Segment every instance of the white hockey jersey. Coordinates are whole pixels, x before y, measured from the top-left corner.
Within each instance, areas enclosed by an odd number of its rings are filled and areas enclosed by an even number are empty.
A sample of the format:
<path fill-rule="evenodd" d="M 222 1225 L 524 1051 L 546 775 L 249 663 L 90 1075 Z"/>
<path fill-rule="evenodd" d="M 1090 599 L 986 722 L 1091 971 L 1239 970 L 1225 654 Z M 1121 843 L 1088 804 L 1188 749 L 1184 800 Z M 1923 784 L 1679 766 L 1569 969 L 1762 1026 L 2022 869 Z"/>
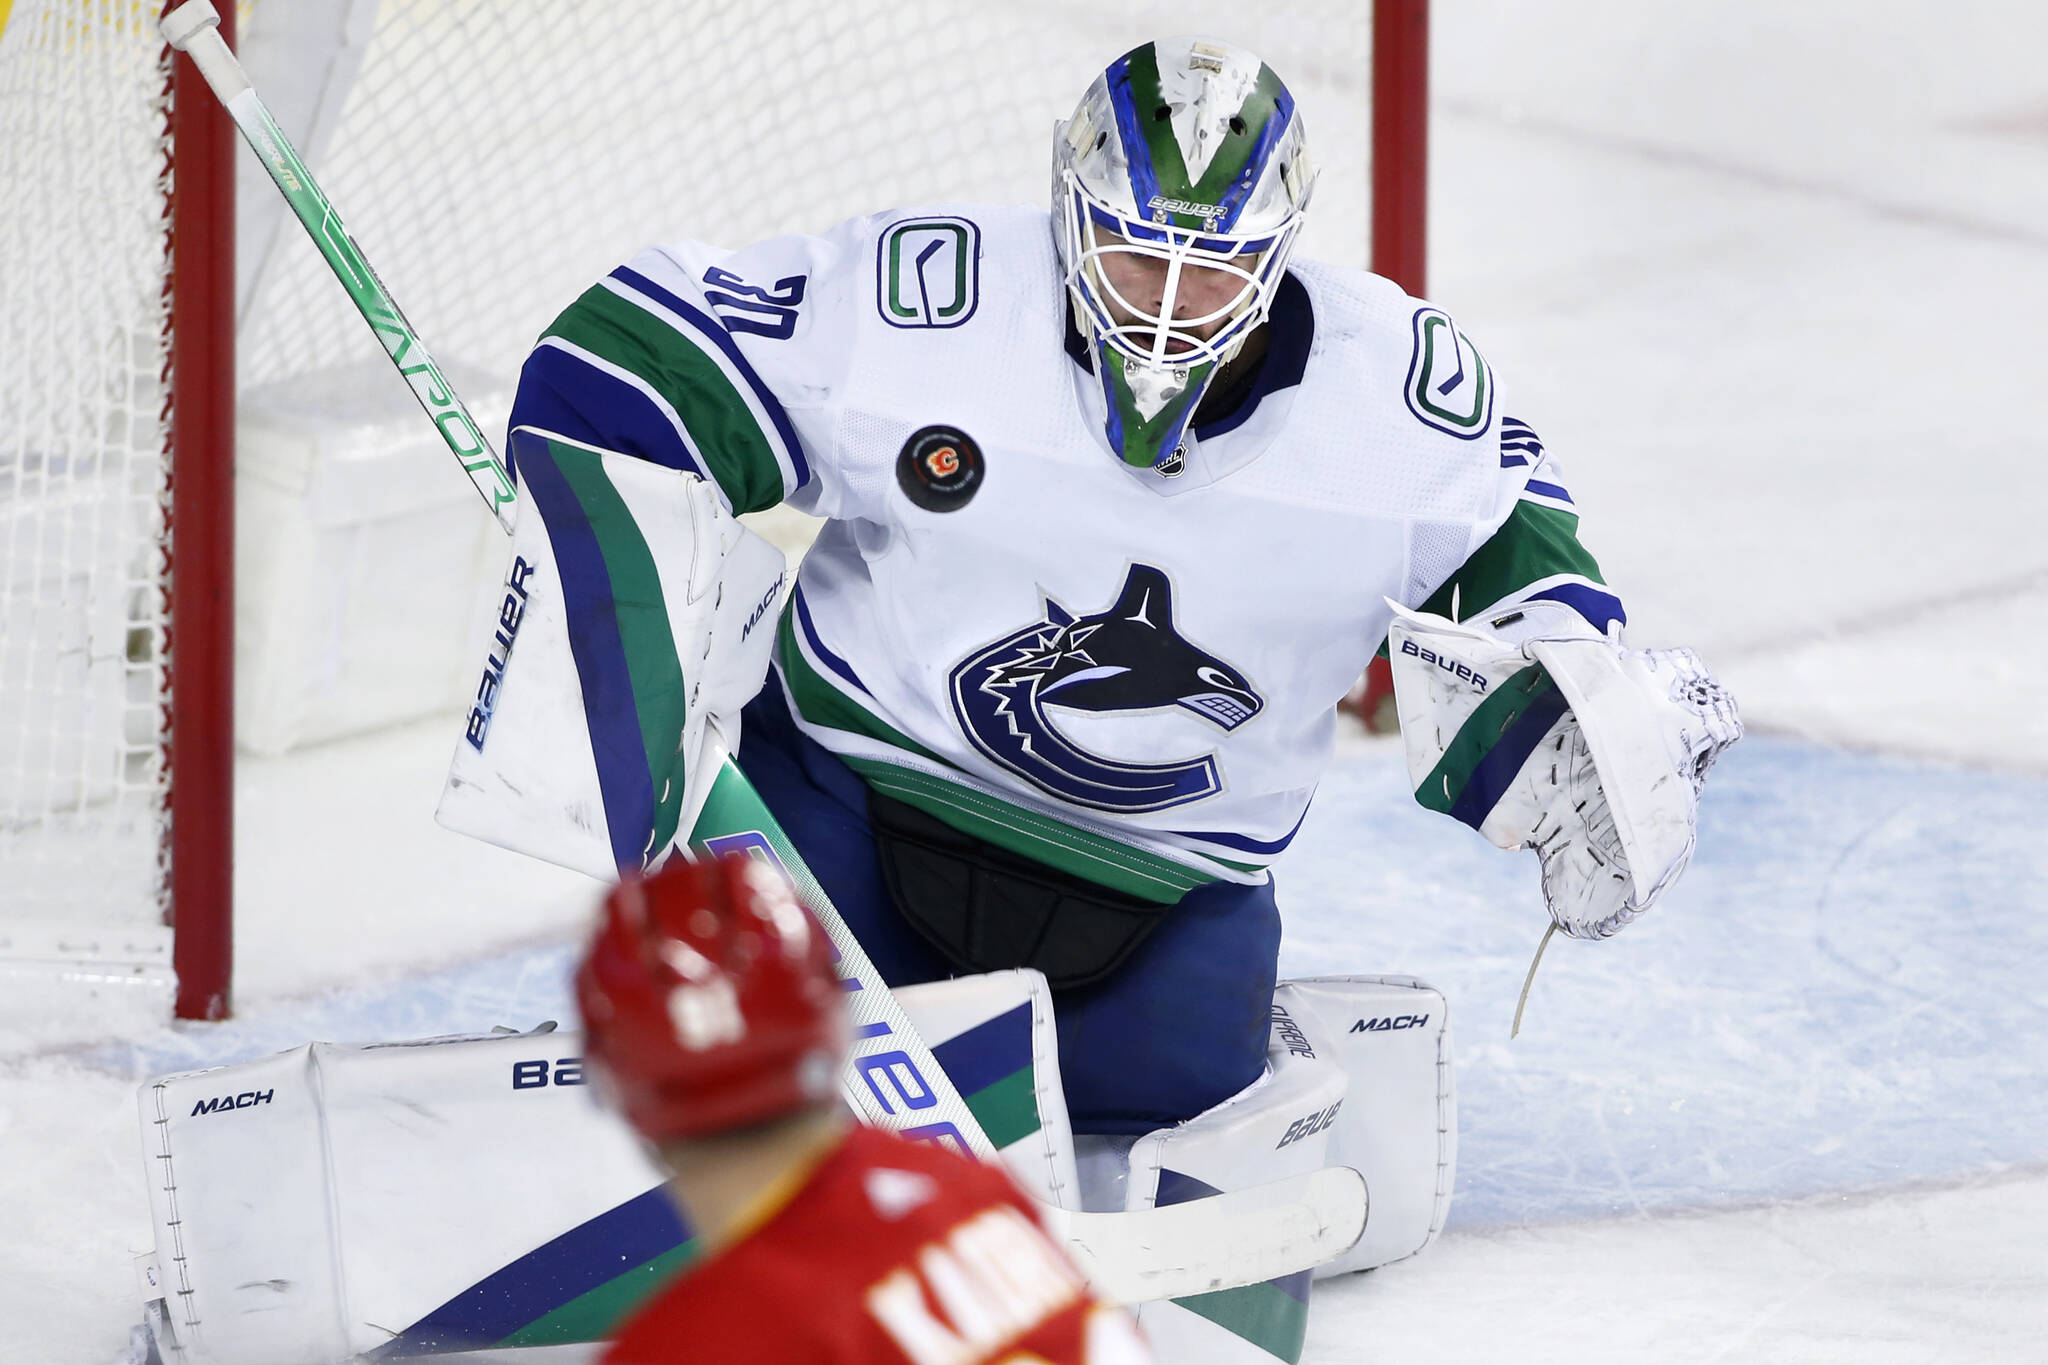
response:
<path fill-rule="evenodd" d="M 1072 334 L 1045 211 L 944 205 L 878 215 L 729 252 L 687 241 L 646 250 L 593 287 L 552 325 L 527 362 L 512 420 L 706 475 L 741 513 L 785 501 L 830 520 L 805 560 L 780 626 L 774 677 L 804 730 L 881 790 L 989 841 L 1107 885 L 1165 902 L 1212 878 L 1257 882 L 1298 831 L 1332 746 L 1336 706 L 1387 634 L 1386 599 L 1468 617 L 1527 598 L 1562 601 L 1599 628 L 1622 613 L 1577 540 L 1573 503 L 1533 432 L 1507 415 L 1496 374 L 1445 314 L 1373 275 L 1302 261 L 1275 300 L 1270 349 L 1248 394 L 1228 415 L 1196 425 L 1176 457 L 1150 471 L 1122 464 L 1104 439 L 1100 388 Z"/>

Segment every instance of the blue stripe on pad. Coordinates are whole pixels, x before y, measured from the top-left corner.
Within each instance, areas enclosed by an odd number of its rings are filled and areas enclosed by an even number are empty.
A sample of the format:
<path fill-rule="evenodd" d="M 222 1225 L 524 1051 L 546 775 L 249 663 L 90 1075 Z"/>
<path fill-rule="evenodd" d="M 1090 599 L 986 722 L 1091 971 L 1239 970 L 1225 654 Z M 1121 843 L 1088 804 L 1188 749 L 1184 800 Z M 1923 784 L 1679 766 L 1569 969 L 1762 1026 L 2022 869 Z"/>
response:
<path fill-rule="evenodd" d="M 1222 1193 L 1219 1189 L 1191 1176 L 1165 1168 L 1160 1169 L 1154 1207 L 1167 1207 Z M 1300 1303 L 1308 1303 L 1313 1272 L 1305 1270 L 1264 1282 L 1281 1290 Z"/>
<path fill-rule="evenodd" d="M 1545 691 L 1520 713 L 1476 767 L 1447 814 L 1478 830 L 1538 745 L 1568 707 L 1562 691 L 1545 676 Z"/>
<path fill-rule="evenodd" d="M 1031 1008 L 1028 1001 L 931 1048 L 935 1058 L 961 1095 L 973 1094 L 1032 1065 Z"/>
<path fill-rule="evenodd" d="M 562 588 L 570 646 L 575 663 L 615 861 L 622 867 L 639 867 L 656 803 L 609 572 L 595 533 L 582 506 L 559 469 L 544 437 L 521 431 L 509 442 L 526 477 L 527 490 L 546 526 Z"/>
<path fill-rule="evenodd" d="M 1160 1172 L 1155 1200 L 1155 1207 L 1165 1207 L 1221 1193 L 1219 1189 L 1184 1173 L 1162 1168 Z"/>
<path fill-rule="evenodd" d="M 579 1297 L 689 1241 L 691 1234 L 660 1185 L 536 1248 L 447 1301 L 372 1354 L 386 1359 L 490 1347 Z"/>

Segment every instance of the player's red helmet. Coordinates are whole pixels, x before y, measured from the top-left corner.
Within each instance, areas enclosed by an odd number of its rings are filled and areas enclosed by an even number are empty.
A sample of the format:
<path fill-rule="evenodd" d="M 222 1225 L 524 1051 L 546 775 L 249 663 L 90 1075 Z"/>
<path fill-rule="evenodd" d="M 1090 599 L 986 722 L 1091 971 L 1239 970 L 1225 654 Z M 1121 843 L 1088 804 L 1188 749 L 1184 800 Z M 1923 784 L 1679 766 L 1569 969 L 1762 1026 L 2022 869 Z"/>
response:
<path fill-rule="evenodd" d="M 603 1072 L 632 1125 L 653 1141 L 701 1135 L 774 1117 L 832 1095 L 847 1042 L 845 1012 L 826 934 L 776 871 L 743 855 L 699 863 L 672 862 L 656 874 L 624 881 L 610 894 L 575 983 L 590 1057 Z"/>

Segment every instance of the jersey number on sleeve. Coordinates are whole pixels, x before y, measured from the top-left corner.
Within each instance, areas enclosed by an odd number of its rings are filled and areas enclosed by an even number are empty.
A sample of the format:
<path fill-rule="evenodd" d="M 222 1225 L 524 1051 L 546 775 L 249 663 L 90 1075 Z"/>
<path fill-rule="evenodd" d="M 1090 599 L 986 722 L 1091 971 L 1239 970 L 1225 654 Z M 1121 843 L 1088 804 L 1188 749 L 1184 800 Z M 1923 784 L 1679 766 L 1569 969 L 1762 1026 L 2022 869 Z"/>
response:
<path fill-rule="evenodd" d="M 737 275 L 718 267 L 710 267 L 703 276 L 707 287 L 704 297 L 730 333 L 747 332 L 785 341 L 793 335 L 797 319 L 797 307 L 803 302 L 808 277 L 800 274 L 777 279 L 772 290 L 748 283 Z"/>

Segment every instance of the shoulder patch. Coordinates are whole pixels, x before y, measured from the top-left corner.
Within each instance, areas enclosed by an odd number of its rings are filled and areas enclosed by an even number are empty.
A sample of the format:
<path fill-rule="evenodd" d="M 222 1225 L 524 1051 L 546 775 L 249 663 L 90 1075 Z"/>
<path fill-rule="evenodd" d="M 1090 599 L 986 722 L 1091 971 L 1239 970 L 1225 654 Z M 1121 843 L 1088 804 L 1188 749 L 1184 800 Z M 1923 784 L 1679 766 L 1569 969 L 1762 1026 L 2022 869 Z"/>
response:
<path fill-rule="evenodd" d="M 877 258 L 877 306 L 883 321 L 900 328 L 948 328 L 960 326 L 972 317 L 978 302 L 980 229 L 969 219 L 945 216 L 931 216 L 894 222 L 879 236 Z"/>
<path fill-rule="evenodd" d="M 1474 440 L 1491 428 L 1495 389 L 1490 368 L 1478 351 L 1440 309 L 1419 308 L 1413 316 L 1414 347 L 1403 394 L 1412 413 L 1426 425 L 1460 439 Z"/>

